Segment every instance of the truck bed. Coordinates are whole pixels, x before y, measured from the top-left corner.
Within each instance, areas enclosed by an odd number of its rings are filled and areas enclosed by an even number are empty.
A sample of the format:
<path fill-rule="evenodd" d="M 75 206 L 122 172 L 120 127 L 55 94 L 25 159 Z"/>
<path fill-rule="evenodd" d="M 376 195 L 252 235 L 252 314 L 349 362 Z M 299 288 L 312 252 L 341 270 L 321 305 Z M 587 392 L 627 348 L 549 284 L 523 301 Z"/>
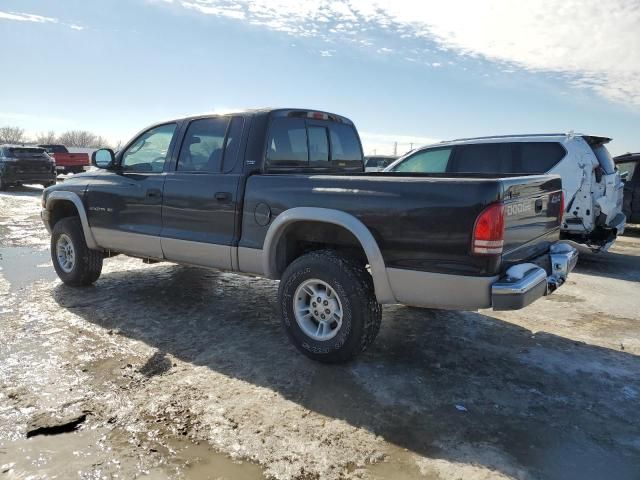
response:
<path fill-rule="evenodd" d="M 542 175 L 499 177 L 488 175 L 457 176 L 447 175 L 380 173 L 364 174 L 342 175 L 278 174 L 251 175 L 247 180 L 240 247 L 260 249 L 268 229 L 254 222 L 254 212 L 260 202 L 269 205 L 274 216 L 294 206 L 319 207 L 342 210 L 355 216 L 369 229 L 378 243 L 387 267 L 456 275 L 494 276 L 503 272 L 513 263 L 535 258 L 548 250 L 550 245 L 559 239 L 559 204 L 555 206 L 550 202 L 561 193 L 561 182 L 558 176 Z M 496 202 L 504 202 L 508 214 L 505 218 L 504 255 L 471 255 L 471 233 L 478 215 L 489 205 Z M 540 207 L 536 212 L 536 201 Z"/>

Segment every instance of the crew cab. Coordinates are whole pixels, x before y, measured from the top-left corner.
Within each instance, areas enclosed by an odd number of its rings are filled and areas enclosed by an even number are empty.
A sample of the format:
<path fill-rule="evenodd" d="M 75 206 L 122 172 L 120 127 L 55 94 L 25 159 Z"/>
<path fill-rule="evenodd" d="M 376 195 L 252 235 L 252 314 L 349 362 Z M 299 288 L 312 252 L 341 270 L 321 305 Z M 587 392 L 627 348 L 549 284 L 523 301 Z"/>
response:
<path fill-rule="evenodd" d="M 40 145 L 40 147 L 45 149 L 55 159 L 57 171 L 61 173 L 80 173 L 84 171 L 84 169 L 90 165 L 90 159 L 88 153 L 70 153 L 66 146 L 57 144 L 48 144 L 44 145 Z"/>
<path fill-rule="evenodd" d="M 340 115 L 302 109 L 273 109 L 190 117 L 156 124 L 140 132 L 117 154 L 106 148 L 93 153 L 93 162 L 99 169 L 78 175 L 42 193 L 42 220 L 51 233 L 51 254 L 55 269 L 62 282 L 75 286 L 90 285 L 100 277 L 104 258 L 120 253 L 152 261 L 163 260 L 280 280 L 278 298 L 284 328 L 297 348 L 312 359 L 327 362 L 346 361 L 365 349 L 375 339 L 381 323 L 381 304 L 403 304 L 420 307 L 469 310 L 522 308 L 562 285 L 578 259 L 576 249 L 557 243 L 563 206 L 561 179 L 552 175 L 519 176 L 382 173 L 364 174 L 362 148 L 354 123 Z"/>
<path fill-rule="evenodd" d="M 28 183 L 41 184 L 46 187 L 55 184 L 56 180 L 55 164 L 52 158 L 48 155 L 44 149 L 35 147 L 18 145 L 0 145 L 0 190 L 5 190 L 11 186 L 16 186 Z"/>
<path fill-rule="evenodd" d="M 561 238 L 589 247 L 592 251 L 607 251 L 618 235 L 624 232 L 626 218 L 622 211 L 623 182 L 605 145 L 612 140 L 607 137 L 570 133 L 528 134 L 467 138 L 437 143 L 414 150 L 389 166 L 385 171 L 410 172 L 431 172 L 464 174 L 471 173 L 517 174 L 556 174 L 561 176 L 566 202 L 562 225 Z"/>

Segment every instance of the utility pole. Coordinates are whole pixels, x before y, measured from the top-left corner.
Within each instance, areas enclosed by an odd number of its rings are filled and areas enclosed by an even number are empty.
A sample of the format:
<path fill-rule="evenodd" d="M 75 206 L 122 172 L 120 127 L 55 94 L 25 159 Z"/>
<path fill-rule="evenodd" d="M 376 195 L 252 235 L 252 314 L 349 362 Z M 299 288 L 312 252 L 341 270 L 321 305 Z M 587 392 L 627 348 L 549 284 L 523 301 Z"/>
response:
<path fill-rule="evenodd" d="M 413 142 L 411 142 L 410 145 L 410 151 L 414 150 L 413 149 Z"/>
<path fill-rule="evenodd" d="M 398 141 L 394 142 L 394 156 L 397 156 L 397 152 L 398 142 L 396 142 Z"/>

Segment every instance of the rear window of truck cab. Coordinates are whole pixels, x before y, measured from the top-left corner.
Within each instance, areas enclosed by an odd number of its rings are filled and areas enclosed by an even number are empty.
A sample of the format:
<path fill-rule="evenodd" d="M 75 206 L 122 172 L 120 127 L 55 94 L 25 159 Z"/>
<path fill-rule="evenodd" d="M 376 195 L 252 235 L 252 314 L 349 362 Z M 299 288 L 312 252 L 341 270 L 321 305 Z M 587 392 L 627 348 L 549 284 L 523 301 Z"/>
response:
<path fill-rule="evenodd" d="M 327 169 L 338 168 L 361 167 L 363 159 L 360 143 L 354 127 L 350 125 L 331 121 L 283 117 L 274 117 L 271 122 L 268 135 L 266 156 L 268 166 L 274 168 L 314 168 L 318 167 Z"/>

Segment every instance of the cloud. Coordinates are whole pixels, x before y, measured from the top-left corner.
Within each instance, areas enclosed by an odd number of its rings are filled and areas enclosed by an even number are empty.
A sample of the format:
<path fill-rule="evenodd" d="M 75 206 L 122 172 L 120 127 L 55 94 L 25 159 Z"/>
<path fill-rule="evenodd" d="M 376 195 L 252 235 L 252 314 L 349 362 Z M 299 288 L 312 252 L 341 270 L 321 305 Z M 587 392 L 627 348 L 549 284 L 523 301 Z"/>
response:
<path fill-rule="evenodd" d="M 6 12 L 0 11 L 0 19 L 19 21 L 27 22 L 42 23 L 59 23 L 59 20 L 55 18 L 37 15 L 33 14 L 13 12 Z"/>
<path fill-rule="evenodd" d="M 8 12 L 0 11 L 0 20 L 5 20 L 46 24 L 46 23 L 62 25 L 74 30 L 81 31 L 86 29 L 86 27 L 75 24 L 67 24 L 62 22 L 57 18 L 50 17 L 27 13 L 13 12 Z"/>
<path fill-rule="evenodd" d="M 499 70 L 517 68 L 535 72 L 546 72 L 558 75 L 574 87 L 591 89 L 607 99 L 640 107 L 640 2 L 636 0 L 537 0 L 533 2 L 517 2 L 510 0 L 450 0 L 446 2 L 415 0 L 173 0 L 169 2 L 205 14 L 229 17 L 296 36 L 321 38 L 327 41 L 345 40 L 386 53 L 373 39 L 376 33 L 394 37 L 400 45 L 393 47 L 400 57 L 439 67 L 427 54 L 417 55 L 411 50 L 417 42 L 424 42 L 425 46 L 436 45 L 441 53 L 477 58 L 499 63 Z M 407 43 L 406 50 L 402 52 L 402 41 Z"/>

